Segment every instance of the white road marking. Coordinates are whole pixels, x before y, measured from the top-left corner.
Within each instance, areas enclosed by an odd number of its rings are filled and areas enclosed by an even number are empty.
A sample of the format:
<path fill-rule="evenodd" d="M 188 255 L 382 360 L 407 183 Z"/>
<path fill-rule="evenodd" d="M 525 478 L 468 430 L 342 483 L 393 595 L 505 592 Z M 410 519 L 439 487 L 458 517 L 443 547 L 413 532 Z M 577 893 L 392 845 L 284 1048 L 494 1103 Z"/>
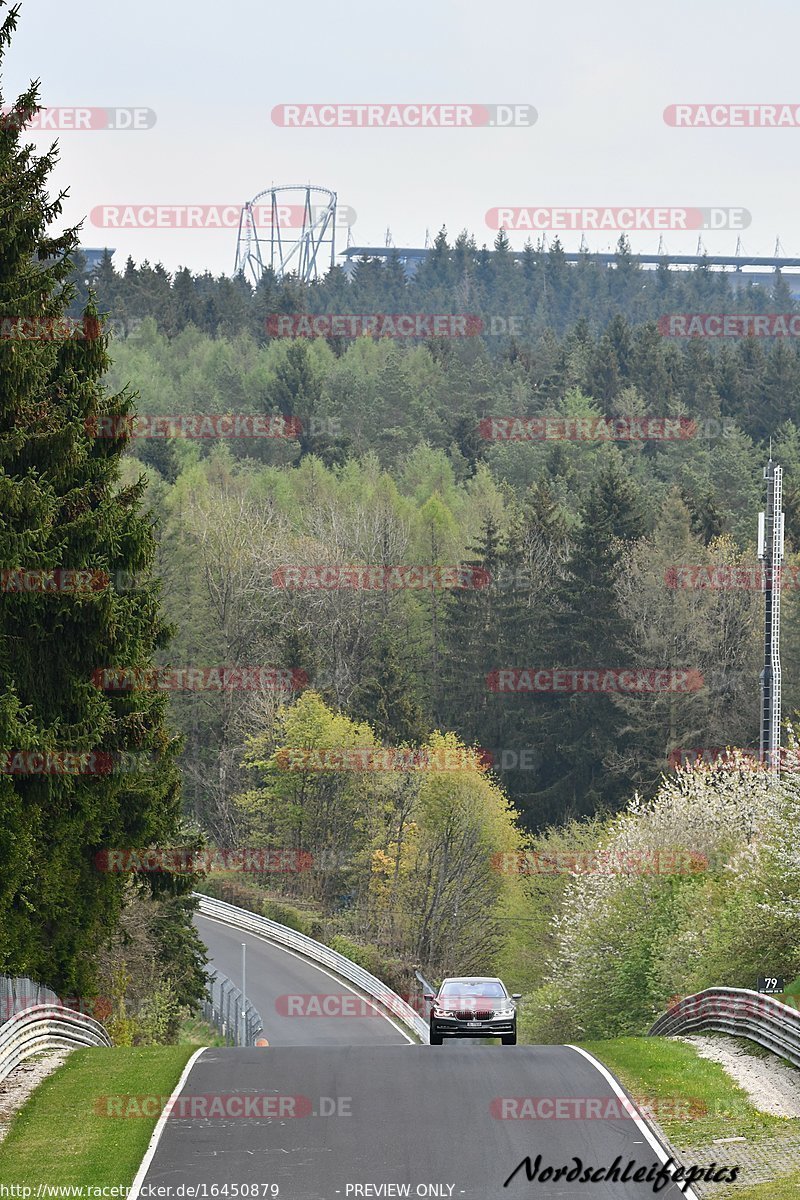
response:
<path fill-rule="evenodd" d="M 630 1098 L 626 1096 L 616 1080 L 606 1067 L 585 1050 L 575 1045 L 568 1045 L 568 1048 L 572 1049 L 588 1060 L 602 1075 L 613 1089 L 617 1097 L 624 1101 L 626 1105 L 630 1104 Z M 672 1156 L 668 1154 L 653 1132 L 641 1116 L 633 1115 L 632 1118 L 650 1146 L 654 1149 L 663 1165 L 669 1161 Z M 674 1184 L 690 1200 L 699 1200 L 693 1189 L 689 1186 L 684 1192 L 680 1180 Z M 129 1200 L 136 1200 L 132 1196 Z"/>
<path fill-rule="evenodd" d="M 191 1057 L 185 1067 L 183 1072 L 157 1122 L 141 1164 L 132 1184 L 127 1200 L 138 1200 L 140 1190 L 155 1153 L 174 1102 L 180 1094 L 194 1064 L 199 1057 L 209 1047 L 200 1047 Z"/>

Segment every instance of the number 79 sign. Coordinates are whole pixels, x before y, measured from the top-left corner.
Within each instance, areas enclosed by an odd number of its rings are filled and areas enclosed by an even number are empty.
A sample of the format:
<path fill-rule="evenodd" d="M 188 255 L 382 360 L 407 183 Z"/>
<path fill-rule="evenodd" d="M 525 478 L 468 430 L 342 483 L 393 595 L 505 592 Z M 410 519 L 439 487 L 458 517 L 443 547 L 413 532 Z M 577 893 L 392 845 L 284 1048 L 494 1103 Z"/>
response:
<path fill-rule="evenodd" d="M 781 994 L 784 990 L 784 977 L 758 977 L 757 987 L 757 991 L 762 994 Z"/>

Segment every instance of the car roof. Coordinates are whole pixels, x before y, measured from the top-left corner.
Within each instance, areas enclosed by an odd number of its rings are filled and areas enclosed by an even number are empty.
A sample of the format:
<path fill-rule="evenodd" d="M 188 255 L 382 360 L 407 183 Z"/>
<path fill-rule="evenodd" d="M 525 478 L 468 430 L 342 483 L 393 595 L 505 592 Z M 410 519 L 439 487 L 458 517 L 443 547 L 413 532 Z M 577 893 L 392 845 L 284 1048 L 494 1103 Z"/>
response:
<path fill-rule="evenodd" d="M 502 980 L 497 977 L 489 977 L 472 976 L 468 977 L 446 977 L 440 986 L 444 986 L 445 983 L 450 983 L 454 982 L 461 983 L 485 983 L 489 982 L 502 984 Z"/>

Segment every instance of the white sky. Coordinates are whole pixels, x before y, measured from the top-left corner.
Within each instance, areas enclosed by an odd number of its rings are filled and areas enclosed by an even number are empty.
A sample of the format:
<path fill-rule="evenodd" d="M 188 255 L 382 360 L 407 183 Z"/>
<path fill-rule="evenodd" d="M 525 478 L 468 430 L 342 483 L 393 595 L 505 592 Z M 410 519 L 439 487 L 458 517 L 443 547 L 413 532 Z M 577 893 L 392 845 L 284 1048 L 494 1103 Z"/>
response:
<path fill-rule="evenodd" d="M 452 236 L 466 226 L 482 244 L 496 236 L 485 224 L 486 210 L 497 205 L 623 205 L 742 206 L 753 216 L 741 239 L 748 253 L 772 254 L 778 235 L 785 254 L 800 255 L 800 220 L 797 198 L 799 129 L 674 129 L 662 120 L 665 105 L 681 102 L 800 103 L 800 87 L 786 68 L 800 33 L 800 6 L 781 0 L 767 0 L 758 6 L 738 0 L 676 0 L 661 6 L 638 0 L 480 3 L 476 0 L 408 0 L 393 6 L 373 0 L 285 3 L 262 0 L 80 0 L 23 0 L 20 28 L 6 59 L 2 91 L 7 106 L 33 75 L 41 78 L 45 105 L 138 106 L 156 110 L 158 124 L 148 132 L 64 131 L 54 185 L 71 188 L 64 218 L 75 223 L 100 204 L 240 204 L 274 183 L 311 182 L 329 187 L 358 212 L 354 243 L 383 245 L 388 225 L 396 245 L 420 245 L 444 223 Z M 534 127 L 507 129 L 287 129 L 272 125 L 270 113 L 276 103 L 367 102 L 532 103 L 539 114 Z M 114 245 L 118 267 L 126 258 L 231 273 L 236 231 L 130 230 L 107 233 L 87 223 L 82 240 L 88 246 Z M 702 234 L 709 253 L 733 253 L 737 234 L 721 230 Z M 670 232 L 664 236 L 671 253 L 695 253 L 697 233 Z M 634 251 L 656 251 L 658 233 L 631 234 Z M 590 249 L 612 247 L 618 233 L 587 233 Z M 580 232 L 561 234 L 566 249 L 579 248 Z M 522 247 L 526 235 L 514 233 L 511 244 Z"/>

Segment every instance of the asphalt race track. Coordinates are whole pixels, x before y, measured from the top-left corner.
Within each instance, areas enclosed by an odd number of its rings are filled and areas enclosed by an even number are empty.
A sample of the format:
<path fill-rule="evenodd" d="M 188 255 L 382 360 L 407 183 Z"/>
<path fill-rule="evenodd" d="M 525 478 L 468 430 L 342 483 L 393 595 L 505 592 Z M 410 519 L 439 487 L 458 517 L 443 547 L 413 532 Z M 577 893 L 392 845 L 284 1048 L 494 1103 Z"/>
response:
<path fill-rule="evenodd" d="M 195 923 L 210 953 L 210 963 L 241 987 L 241 943 L 246 943 L 247 979 L 247 996 L 260 1012 L 264 1025 L 263 1035 L 272 1046 L 407 1046 L 411 1038 L 378 1014 L 374 1016 L 294 1017 L 280 1015 L 278 997 L 289 995 L 306 996 L 350 994 L 347 985 L 299 957 L 252 934 L 232 929 L 220 922 L 198 914 Z M 354 1000 L 358 1007 L 370 1010 L 368 1005 Z"/>
<path fill-rule="evenodd" d="M 198 1057 L 181 1092 L 183 1107 L 167 1120 L 144 1182 L 143 1197 L 158 1195 L 151 1188 L 170 1186 L 172 1198 L 200 1185 L 194 1197 L 225 1196 L 212 1185 L 229 1185 L 227 1196 L 278 1196 L 283 1200 L 345 1200 L 349 1197 L 431 1196 L 470 1200 L 528 1197 L 550 1200 L 660 1197 L 669 1200 L 685 1194 L 671 1182 L 655 1193 L 651 1182 L 528 1181 L 524 1166 L 505 1188 L 503 1184 L 525 1157 L 541 1155 L 540 1169 L 566 1167 L 610 1168 L 616 1158 L 648 1168 L 662 1161 L 636 1121 L 624 1113 L 611 1085 L 590 1061 L 570 1047 L 447 1044 L 440 1047 L 412 1045 L 383 1018 L 297 1018 L 275 1015 L 275 997 L 288 993 L 341 993 L 343 985 L 287 952 L 204 918 L 197 919 L 216 967 L 238 980 L 242 939 L 248 944 L 248 994 L 261 1011 L 270 1047 L 253 1049 L 211 1048 Z M 515 1097 L 562 1098 L 567 1117 L 518 1119 Z M 613 1107 L 613 1115 L 587 1116 L 588 1099 Z M 257 1115 L 238 1115 L 246 1103 L 260 1107 Z M 224 1108 L 222 1115 L 213 1115 L 213 1103 Z M 243 1193 L 243 1185 L 261 1185 Z"/>

